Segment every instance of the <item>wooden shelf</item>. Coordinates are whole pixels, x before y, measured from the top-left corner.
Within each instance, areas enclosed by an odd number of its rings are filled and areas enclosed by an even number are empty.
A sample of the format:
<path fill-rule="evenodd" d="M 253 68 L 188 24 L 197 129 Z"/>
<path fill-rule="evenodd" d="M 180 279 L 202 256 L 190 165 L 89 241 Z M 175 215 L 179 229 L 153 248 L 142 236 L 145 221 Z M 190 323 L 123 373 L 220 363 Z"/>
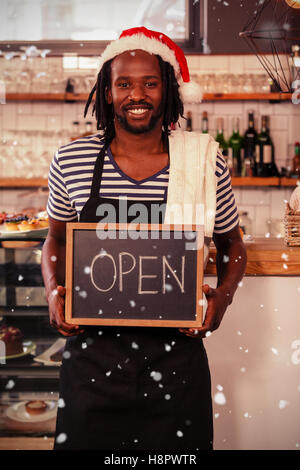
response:
<path fill-rule="evenodd" d="M 280 178 L 278 177 L 232 177 L 232 186 L 275 186 L 277 187 L 281 185 Z"/>
<path fill-rule="evenodd" d="M 29 188 L 46 187 L 48 186 L 48 182 L 47 178 L 0 178 L 0 188 Z"/>
<path fill-rule="evenodd" d="M 292 95 L 289 93 L 248 93 L 250 94 L 242 93 L 233 93 L 229 94 L 223 93 L 207 93 L 203 95 L 203 101 L 225 101 L 248 100 L 255 100 L 278 101 L 290 101 Z"/>
<path fill-rule="evenodd" d="M 233 93 L 229 94 L 223 93 L 205 93 L 203 96 L 203 101 L 227 101 L 250 100 L 279 101 L 291 101 L 291 93 L 252 93 L 248 94 L 242 93 Z M 44 94 L 40 93 L 9 93 L 5 96 L 7 101 L 60 101 L 69 102 L 86 101 L 89 95 L 86 93 L 75 94 L 67 93 L 48 93 Z"/>
<path fill-rule="evenodd" d="M 300 179 L 290 178 L 284 178 L 272 177 L 268 178 L 252 177 L 232 177 L 232 187 L 237 187 L 295 187 L 300 183 Z M 29 179 L 23 178 L 0 178 L 0 188 L 30 188 L 47 187 L 48 183 L 47 178 L 33 178 Z"/>

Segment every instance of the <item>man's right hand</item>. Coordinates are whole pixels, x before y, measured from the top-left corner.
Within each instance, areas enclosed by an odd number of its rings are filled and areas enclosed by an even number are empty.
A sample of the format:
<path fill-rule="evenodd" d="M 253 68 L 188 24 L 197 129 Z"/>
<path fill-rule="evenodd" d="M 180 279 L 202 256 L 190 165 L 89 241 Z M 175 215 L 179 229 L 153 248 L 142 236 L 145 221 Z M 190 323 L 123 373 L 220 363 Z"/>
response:
<path fill-rule="evenodd" d="M 84 331 L 77 325 L 72 325 L 65 322 L 65 294 L 66 290 L 65 287 L 59 285 L 49 293 L 47 301 L 48 301 L 49 309 L 50 325 L 55 328 L 63 335 L 67 337 L 77 335 Z"/>

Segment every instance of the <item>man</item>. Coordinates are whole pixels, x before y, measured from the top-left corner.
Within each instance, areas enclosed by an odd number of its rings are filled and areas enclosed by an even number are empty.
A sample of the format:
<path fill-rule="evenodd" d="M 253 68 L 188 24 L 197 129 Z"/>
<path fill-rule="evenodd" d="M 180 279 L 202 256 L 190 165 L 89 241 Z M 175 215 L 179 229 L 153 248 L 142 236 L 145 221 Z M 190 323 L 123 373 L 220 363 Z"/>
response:
<path fill-rule="evenodd" d="M 95 91 L 96 97 L 94 108 L 98 127 L 102 133 L 80 139 L 59 149 L 53 160 L 49 175 L 49 233 L 43 249 L 42 268 L 48 302 L 51 325 L 67 338 L 60 380 L 60 406 L 58 410 L 55 449 L 108 449 L 112 450 L 135 449 L 139 450 L 212 449 L 213 433 L 209 368 L 202 338 L 218 327 L 244 273 L 246 261 L 245 249 L 239 233 L 237 212 L 227 167 L 212 138 L 193 133 L 191 144 L 188 136 L 183 137 L 189 147 L 181 147 L 182 132 L 170 134 L 170 128 L 183 114 L 183 100 L 199 101 L 199 90 L 190 82 L 186 61 L 182 51 L 165 35 L 142 28 L 133 28 L 122 33 L 120 39 L 110 44 L 102 55 L 98 77 L 85 108 L 85 116 Z M 164 221 L 168 220 L 170 201 L 179 198 L 184 201 L 189 188 L 205 206 L 206 246 L 212 232 L 217 251 L 218 286 L 214 288 L 204 284 L 203 290 L 208 302 L 205 319 L 202 327 L 198 329 L 106 327 L 81 327 L 67 324 L 64 319 L 65 232 L 67 221 L 94 222 L 101 220 L 97 215 L 102 204 L 109 203 L 117 209 L 120 197 L 127 197 L 129 203 L 142 202 L 150 215 L 153 205 L 167 203 Z M 200 172 L 190 164 L 195 156 L 202 165 L 208 160 L 204 171 Z M 187 176 L 201 173 L 201 186 L 205 191 L 199 193 L 198 180 Z M 183 155 L 177 148 L 190 149 Z M 128 223 L 132 220 L 128 214 L 127 219 L 118 221 Z M 184 163 L 182 173 L 175 169 Z"/>

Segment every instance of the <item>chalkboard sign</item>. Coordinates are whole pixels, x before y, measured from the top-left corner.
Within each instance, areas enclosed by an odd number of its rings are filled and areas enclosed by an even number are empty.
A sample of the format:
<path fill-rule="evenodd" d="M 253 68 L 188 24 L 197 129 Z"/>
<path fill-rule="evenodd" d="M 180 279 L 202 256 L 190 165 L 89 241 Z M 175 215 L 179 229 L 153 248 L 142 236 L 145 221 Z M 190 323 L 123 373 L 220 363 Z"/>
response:
<path fill-rule="evenodd" d="M 203 242 L 204 238 L 203 226 L 152 225 L 77 223 L 67 223 L 66 275 L 66 321 L 71 324 L 92 325 L 143 326 L 178 327 L 198 327 L 202 325 Z"/>

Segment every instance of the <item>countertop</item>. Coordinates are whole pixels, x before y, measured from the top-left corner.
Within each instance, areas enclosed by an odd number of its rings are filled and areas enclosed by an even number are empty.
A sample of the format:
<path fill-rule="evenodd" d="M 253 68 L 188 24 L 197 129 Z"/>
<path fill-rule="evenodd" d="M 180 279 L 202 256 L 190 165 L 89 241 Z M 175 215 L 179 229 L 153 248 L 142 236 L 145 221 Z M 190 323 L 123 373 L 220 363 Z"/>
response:
<path fill-rule="evenodd" d="M 247 250 L 247 265 L 245 275 L 256 276 L 270 276 L 274 275 L 287 276 L 300 276 L 300 247 L 294 247 L 286 246 L 282 238 L 256 238 L 252 241 L 244 242 Z M 212 245 L 209 252 L 209 258 L 205 272 L 205 274 L 216 274 L 216 267 L 215 263 L 216 253 L 216 248 Z"/>

